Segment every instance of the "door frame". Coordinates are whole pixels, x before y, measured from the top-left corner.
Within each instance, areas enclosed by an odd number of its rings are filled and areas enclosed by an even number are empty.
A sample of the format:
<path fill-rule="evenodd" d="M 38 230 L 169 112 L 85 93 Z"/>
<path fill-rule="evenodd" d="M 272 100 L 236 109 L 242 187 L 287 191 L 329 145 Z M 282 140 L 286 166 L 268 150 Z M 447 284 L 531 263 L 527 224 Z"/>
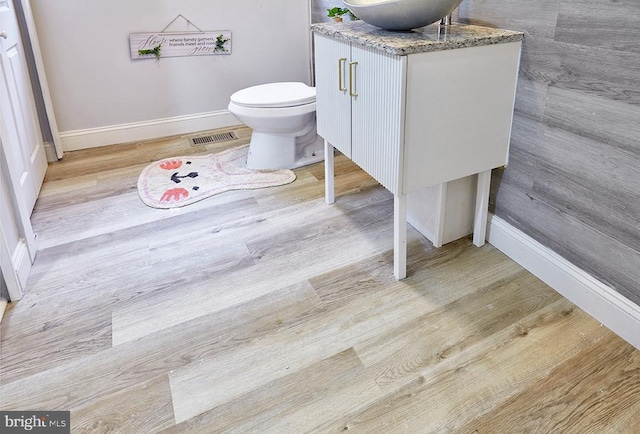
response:
<path fill-rule="evenodd" d="M 30 0 L 14 0 L 14 7 L 16 7 L 16 13 L 22 13 L 27 29 L 20 29 L 22 34 L 25 30 L 31 46 L 29 54 L 33 56 L 37 76 L 40 86 L 48 122 L 52 135 L 54 149 L 57 159 L 61 159 L 63 155 L 62 145 L 55 115 L 47 78 L 46 71 L 43 60 L 35 23 L 30 3 Z M 16 5 L 22 10 L 18 11 Z"/>

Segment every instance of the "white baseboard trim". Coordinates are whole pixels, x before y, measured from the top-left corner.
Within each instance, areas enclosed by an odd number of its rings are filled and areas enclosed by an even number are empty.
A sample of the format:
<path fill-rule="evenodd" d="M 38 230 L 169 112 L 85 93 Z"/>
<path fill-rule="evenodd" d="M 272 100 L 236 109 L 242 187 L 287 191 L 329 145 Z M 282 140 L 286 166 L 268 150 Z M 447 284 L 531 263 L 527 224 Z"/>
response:
<path fill-rule="evenodd" d="M 598 321 L 635 347 L 640 349 L 640 307 L 584 271 L 502 219 L 492 215 L 489 220 L 488 231 L 488 241 L 497 248 Z"/>
<path fill-rule="evenodd" d="M 211 112 L 131 123 L 89 129 L 61 132 L 60 137 L 63 151 L 71 151 L 109 145 L 139 141 L 190 133 L 201 131 L 233 126 L 242 124 L 227 110 Z"/>
<path fill-rule="evenodd" d="M 51 142 L 45 142 L 43 143 L 46 157 L 48 162 L 53 162 L 58 161 L 58 158 L 54 144 Z"/>

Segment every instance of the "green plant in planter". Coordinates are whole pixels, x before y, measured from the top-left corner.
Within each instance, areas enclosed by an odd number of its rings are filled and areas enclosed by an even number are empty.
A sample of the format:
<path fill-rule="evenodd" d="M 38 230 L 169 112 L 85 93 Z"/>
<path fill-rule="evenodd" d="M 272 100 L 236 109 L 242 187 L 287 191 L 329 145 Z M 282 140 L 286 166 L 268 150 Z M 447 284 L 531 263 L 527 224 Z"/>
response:
<path fill-rule="evenodd" d="M 216 38 L 216 44 L 214 50 L 214 52 L 218 52 L 220 51 L 225 52 L 229 51 L 223 45 L 227 42 L 231 40 L 227 37 L 226 40 L 222 34 Z"/>
<path fill-rule="evenodd" d="M 328 14 L 327 15 L 328 17 L 336 19 L 337 18 L 341 19 L 343 15 L 349 14 L 350 18 L 354 21 L 359 19 L 348 9 L 347 8 L 333 7 L 334 8 L 327 9 Z"/>
<path fill-rule="evenodd" d="M 153 55 L 159 60 L 160 58 L 161 44 L 160 44 L 152 49 L 142 49 L 138 50 L 138 54 L 142 56 L 143 55 Z"/>

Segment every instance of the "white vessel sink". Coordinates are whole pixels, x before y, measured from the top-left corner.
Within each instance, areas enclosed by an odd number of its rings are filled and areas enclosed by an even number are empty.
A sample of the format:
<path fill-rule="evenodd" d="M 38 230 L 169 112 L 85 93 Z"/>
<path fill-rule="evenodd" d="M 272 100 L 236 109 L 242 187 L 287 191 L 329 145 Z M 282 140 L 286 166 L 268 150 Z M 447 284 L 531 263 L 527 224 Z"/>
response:
<path fill-rule="evenodd" d="M 365 22 L 387 30 L 408 30 L 425 26 L 434 23 L 449 14 L 460 4 L 462 0 L 344 0 L 345 6 L 359 18 Z"/>

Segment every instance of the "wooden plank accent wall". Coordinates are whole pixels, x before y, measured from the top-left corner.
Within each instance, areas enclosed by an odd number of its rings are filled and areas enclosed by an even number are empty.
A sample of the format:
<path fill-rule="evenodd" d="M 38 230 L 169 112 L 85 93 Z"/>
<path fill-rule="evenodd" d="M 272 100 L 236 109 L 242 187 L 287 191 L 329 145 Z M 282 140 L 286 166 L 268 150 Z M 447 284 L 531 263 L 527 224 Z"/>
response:
<path fill-rule="evenodd" d="M 640 303 L 640 153 L 640 3 L 636 0 L 541 0 L 534 2 L 515 0 L 464 0 L 456 13 L 460 22 L 525 31 L 525 35 L 512 133 L 510 163 L 504 171 L 493 171 L 491 205 L 496 214 L 636 303 Z"/>

